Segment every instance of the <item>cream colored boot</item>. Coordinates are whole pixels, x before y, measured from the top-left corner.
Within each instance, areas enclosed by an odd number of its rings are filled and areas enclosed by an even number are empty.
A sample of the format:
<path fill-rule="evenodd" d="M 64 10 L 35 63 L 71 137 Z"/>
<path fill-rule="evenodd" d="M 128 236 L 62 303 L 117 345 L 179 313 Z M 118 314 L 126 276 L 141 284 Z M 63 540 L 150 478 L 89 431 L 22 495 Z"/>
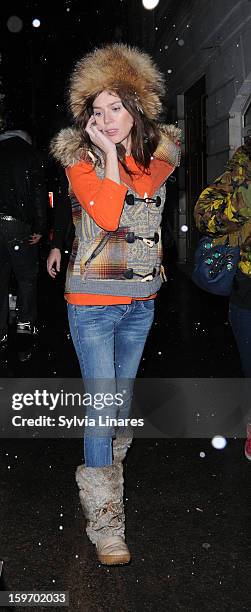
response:
<path fill-rule="evenodd" d="M 82 465 L 77 468 L 76 473 L 76 480 L 80 490 L 79 494 L 81 503 L 87 522 L 86 532 L 89 538 L 96 546 L 98 558 L 102 564 L 111 565 L 119 564 L 120 565 L 129 563 L 131 558 L 130 553 L 124 539 L 125 525 L 125 518 L 123 500 L 123 467 L 121 462 L 105 467 L 95 468 Z"/>
<path fill-rule="evenodd" d="M 121 435 L 117 435 L 115 439 L 113 441 L 113 453 L 114 463 L 122 462 L 126 456 L 127 452 L 131 445 L 133 440 L 132 436 L 128 434 L 123 434 Z"/>

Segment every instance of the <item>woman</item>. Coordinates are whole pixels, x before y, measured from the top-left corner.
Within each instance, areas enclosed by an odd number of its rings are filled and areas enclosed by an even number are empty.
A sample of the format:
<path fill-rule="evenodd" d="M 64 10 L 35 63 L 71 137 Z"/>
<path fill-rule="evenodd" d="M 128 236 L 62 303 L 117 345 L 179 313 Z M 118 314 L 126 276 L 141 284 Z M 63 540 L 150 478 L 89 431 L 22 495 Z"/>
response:
<path fill-rule="evenodd" d="M 230 297 L 229 318 L 235 338 L 239 352 L 244 376 L 251 378 L 251 136 L 245 139 L 244 145 L 238 148 L 229 162 L 226 171 L 201 193 L 195 207 L 195 219 L 197 227 L 202 233 L 209 234 L 216 239 L 215 243 L 221 243 L 225 241 L 228 234 L 230 246 L 240 245 L 240 258 Z M 245 456 L 251 460 L 251 423 L 247 427 L 247 439 L 245 445 Z"/>
<path fill-rule="evenodd" d="M 114 44 L 97 49 L 79 61 L 73 73 L 70 88 L 70 105 L 77 127 L 62 130 L 54 140 L 52 148 L 54 155 L 66 169 L 76 234 L 66 277 L 65 297 L 67 301 L 70 329 L 86 389 L 94 396 L 98 393 L 108 393 L 113 399 L 106 408 L 107 427 L 96 426 L 97 412 L 94 405 L 87 412 L 88 418 L 96 418 L 95 427 L 86 428 L 84 438 L 84 464 L 77 469 L 76 478 L 80 491 L 80 498 L 87 520 L 87 535 L 96 546 L 99 562 L 106 564 L 124 564 L 130 562 L 130 554 L 124 539 L 125 523 L 123 500 L 123 477 L 122 462 L 132 441 L 131 431 L 125 419 L 129 417 L 133 383 L 148 334 L 154 318 L 154 300 L 163 281 L 163 270 L 161 266 L 160 222 L 165 199 L 165 181 L 179 163 L 180 151 L 177 139 L 179 131 L 175 126 L 160 126 L 157 122 L 162 107 L 160 98 L 164 93 L 163 78 L 148 55 L 122 44 Z M 48 272 L 53 278 L 60 267 L 60 250 L 52 249 L 48 259 Z M 124 427 L 116 427 L 116 417 L 120 418 Z"/>

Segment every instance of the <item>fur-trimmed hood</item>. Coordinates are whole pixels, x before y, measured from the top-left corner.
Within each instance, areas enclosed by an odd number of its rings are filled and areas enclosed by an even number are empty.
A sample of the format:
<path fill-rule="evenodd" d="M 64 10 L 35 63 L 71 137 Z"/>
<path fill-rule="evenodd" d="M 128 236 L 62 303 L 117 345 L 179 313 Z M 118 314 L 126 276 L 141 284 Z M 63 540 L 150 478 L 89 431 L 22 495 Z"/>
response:
<path fill-rule="evenodd" d="M 119 43 L 114 43 L 96 49 L 78 61 L 71 76 L 70 89 L 70 106 L 73 116 L 76 121 L 80 120 L 86 107 L 87 100 L 105 90 L 114 92 L 120 95 L 125 92 L 134 98 L 138 110 L 151 120 L 157 120 L 160 115 L 162 108 L 161 98 L 165 95 L 165 84 L 164 77 L 149 55 L 134 47 Z"/>
<path fill-rule="evenodd" d="M 81 160 L 92 161 L 96 161 L 93 155 L 88 149 L 81 146 L 81 132 L 78 128 L 70 127 L 61 130 L 54 138 L 52 141 L 50 149 L 52 155 L 63 167 L 72 166 Z M 181 130 L 172 124 L 160 126 L 161 139 L 157 148 L 153 155 L 154 158 L 166 161 L 175 167 L 180 165 L 180 150 L 179 141 L 181 134 Z M 96 149 L 98 157 L 101 157 L 99 149 Z"/>

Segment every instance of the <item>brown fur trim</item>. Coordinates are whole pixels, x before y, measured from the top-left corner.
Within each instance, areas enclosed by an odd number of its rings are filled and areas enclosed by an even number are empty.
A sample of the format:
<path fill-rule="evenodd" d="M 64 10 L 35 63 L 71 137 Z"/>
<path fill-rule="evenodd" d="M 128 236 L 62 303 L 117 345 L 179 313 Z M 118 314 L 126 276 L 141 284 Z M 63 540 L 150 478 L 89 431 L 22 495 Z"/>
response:
<path fill-rule="evenodd" d="M 160 160 L 165 161 L 176 167 L 180 165 L 181 150 L 180 149 L 179 140 L 181 136 L 181 130 L 176 126 L 172 124 L 167 125 L 161 125 L 160 128 L 161 138 L 157 148 L 154 153 L 154 157 Z"/>
<path fill-rule="evenodd" d="M 65 167 L 73 165 L 85 157 L 83 149 L 81 147 L 81 135 L 80 131 L 75 128 L 67 128 L 61 130 L 53 139 L 50 146 L 50 152 L 57 161 L 58 161 Z"/>
<path fill-rule="evenodd" d="M 160 97 L 164 95 L 165 91 L 164 84 L 164 78 L 155 64 L 149 55 L 134 47 L 130 47 L 124 44 L 117 43 L 96 49 L 85 56 L 77 63 L 71 78 L 70 97 L 70 104 L 73 115 L 76 120 L 80 118 L 85 107 L 86 98 L 93 96 L 105 90 L 112 91 L 116 93 L 125 90 L 134 96 L 139 109 L 150 119 L 157 119 L 162 109 Z"/>
<path fill-rule="evenodd" d="M 88 150 L 81 147 L 81 133 L 79 129 L 75 128 L 67 128 L 61 130 L 53 139 L 50 147 L 50 151 L 54 158 L 61 163 L 63 167 L 71 166 L 82 160 L 93 162 L 95 162 L 95 160 Z M 161 138 L 160 142 L 154 154 L 155 158 L 168 162 L 175 166 L 179 165 L 180 157 L 180 148 L 178 144 L 178 140 L 181 134 L 180 129 L 171 124 L 169 125 L 160 125 Z M 97 160 L 99 157 L 102 163 L 102 154 L 97 151 Z"/>
<path fill-rule="evenodd" d="M 181 129 L 176 126 L 173 124 L 168 124 L 164 125 L 160 125 L 160 129 L 163 136 L 166 135 L 171 136 L 171 137 L 175 143 L 176 142 L 179 141 L 181 137 Z"/>

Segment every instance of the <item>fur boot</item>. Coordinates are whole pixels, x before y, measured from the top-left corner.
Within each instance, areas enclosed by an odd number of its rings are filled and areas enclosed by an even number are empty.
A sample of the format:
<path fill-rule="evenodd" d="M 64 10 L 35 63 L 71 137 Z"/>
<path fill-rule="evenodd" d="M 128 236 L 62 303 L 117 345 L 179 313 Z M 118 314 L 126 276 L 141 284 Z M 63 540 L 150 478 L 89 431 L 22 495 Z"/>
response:
<path fill-rule="evenodd" d="M 79 494 L 81 503 L 87 522 L 86 532 L 92 543 L 96 545 L 99 562 L 109 565 L 120 564 L 124 564 L 130 562 L 130 554 L 124 539 L 125 527 L 125 518 L 123 500 L 123 468 L 122 463 L 114 463 L 113 465 L 105 467 L 95 468 L 82 465 L 77 468 L 76 475 L 76 480 L 80 490 Z"/>
<path fill-rule="evenodd" d="M 117 435 L 115 439 L 113 441 L 113 453 L 114 463 L 122 462 L 125 459 L 127 452 L 131 445 L 133 440 L 133 437 L 127 434 L 123 435 Z"/>

